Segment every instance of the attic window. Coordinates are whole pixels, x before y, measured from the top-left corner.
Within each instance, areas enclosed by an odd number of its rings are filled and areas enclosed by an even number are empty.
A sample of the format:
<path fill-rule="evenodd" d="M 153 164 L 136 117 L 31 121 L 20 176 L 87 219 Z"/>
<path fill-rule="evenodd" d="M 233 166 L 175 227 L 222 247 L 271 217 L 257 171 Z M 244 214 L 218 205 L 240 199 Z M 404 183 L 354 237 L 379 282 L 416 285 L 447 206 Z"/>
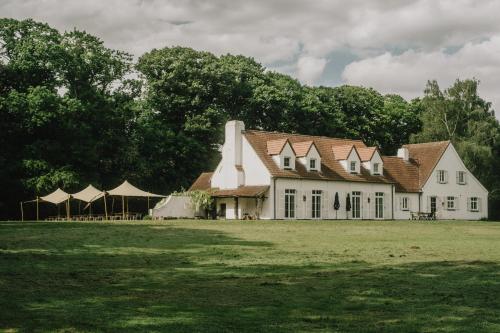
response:
<path fill-rule="evenodd" d="M 350 164 L 350 169 L 351 173 L 356 173 L 356 161 L 351 161 Z"/>
<path fill-rule="evenodd" d="M 379 163 L 374 163 L 373 168 L 373 174 L 378 175 L 380 174 L 379 167 Z"/>
<path fill-rule="evenodd" d="M 290 157 L 284 157 L 284 168 L 288 168 L 289 169 L 291 168 L 290 163 Z"/>
<path fill-rule="evenodd" d="M 316 170 L 316 159 L 312 158 L 310 160 L 310 169 L 312 170 Z"/>

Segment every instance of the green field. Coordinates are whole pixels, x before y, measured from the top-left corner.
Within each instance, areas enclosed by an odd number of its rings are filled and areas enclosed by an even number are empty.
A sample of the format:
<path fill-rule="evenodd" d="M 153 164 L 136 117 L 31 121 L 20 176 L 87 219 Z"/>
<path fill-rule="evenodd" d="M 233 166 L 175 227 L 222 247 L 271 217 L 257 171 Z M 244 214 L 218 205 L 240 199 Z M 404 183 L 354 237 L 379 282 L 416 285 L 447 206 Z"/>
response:
<path fill-rule="evenodd" d="M 122 223 L 52 222 L 46 223 L 0 222 L 0 330 L 9 332 L 54 331 L 76 332 L 101 331 L 126 332 L 140 331 L 157 332 L 485 332 L 500 332 L 500 223 L 490 222 L 311 221 L 281 222 L 271 221 L 237 222 L 185 221 L 145 222 Z"/>

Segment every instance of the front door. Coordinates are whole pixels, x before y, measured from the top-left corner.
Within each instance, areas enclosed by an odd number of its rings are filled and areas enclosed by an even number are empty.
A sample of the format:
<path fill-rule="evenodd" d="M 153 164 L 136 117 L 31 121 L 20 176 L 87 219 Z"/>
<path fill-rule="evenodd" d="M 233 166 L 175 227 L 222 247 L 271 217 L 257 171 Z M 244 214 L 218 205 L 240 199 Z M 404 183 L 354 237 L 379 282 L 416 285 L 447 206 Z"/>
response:
<path fill-rule="evenodd" d="M 219 216 L 222 218 L 226 218 L 226 203 L 221 203 L 220 205 L 220 209 Z"/>
<path fill-rule="evenodd" d="M 361 217 L 361 192 L 357 191 L 353 191 L 352 194 L 352 218 L 355 219 L 360 219 Z"/>
<path fill-rule="evenodd" d="M 430 197 L 430 207 L 431 213 L 435 213 L 437 208 L 437 199 L 434 195 L 433 197 Z"/>

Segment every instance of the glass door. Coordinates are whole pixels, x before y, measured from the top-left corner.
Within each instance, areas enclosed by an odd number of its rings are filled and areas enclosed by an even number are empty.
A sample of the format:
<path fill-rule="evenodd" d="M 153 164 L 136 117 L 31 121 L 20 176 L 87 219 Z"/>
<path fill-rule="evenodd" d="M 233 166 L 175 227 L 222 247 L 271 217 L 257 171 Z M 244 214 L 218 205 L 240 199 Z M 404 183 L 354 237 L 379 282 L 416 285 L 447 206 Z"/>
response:
<path fill-rule="evenodd" d="M 376 192 L 375 195 L 375 218 L 379 219 L 383 219 L 384 217 L 384 193 L 382 192 Z"/>
<path fill-rule="evenodd" d="M 352 194 L 352 218 L 355 219 L 360 219 L 361 217 L 361 192 L 357 191 L 353 191 Z"/>

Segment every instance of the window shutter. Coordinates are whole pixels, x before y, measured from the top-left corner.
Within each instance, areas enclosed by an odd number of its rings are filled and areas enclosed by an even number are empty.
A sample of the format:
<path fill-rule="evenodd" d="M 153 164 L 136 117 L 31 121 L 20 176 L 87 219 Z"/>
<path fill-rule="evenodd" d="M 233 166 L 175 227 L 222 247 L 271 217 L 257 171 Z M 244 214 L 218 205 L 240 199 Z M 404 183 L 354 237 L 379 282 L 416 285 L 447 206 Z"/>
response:
<path fill-rule="evenodd" d="M 445 181 L 445 183 L 448 183 L 448 171 L 444 171 Z"/>
<path fill-rule="evenodd" d="M 467 184 L 468 182 L 468 173 L 465 172 L 464 175 L 464 184 Z"/>
<path fill-rule="evenodd" d="M 400 197 L 399 200 L 399 210 L 402 211 L 403 209 L 403 197 Z"/>
<path fill-rule="evenodd" d="M 469 196 L 467 199 L 467 211 L 472 211 L 471 200 L 471 199 Z"/>
<path fill-rule="evenodd" d="M 285 197 L 284 190 L 282 189 L 278 191 L 277 210 L 277 216 L 276 218 L 280 219 L 284 219 L 285 217 Z"/>
<path fill-rule="evenodd" d="M 440 173 L 438 169 L 436 172 L 436 179 L 437 183 L 440 183 L 440 176 L 439 178 Z"/>
<path fill-rule="evenodd" d="M 477 200 L 477 208 L 478 212 L 481 212 L 481 198 L 478 197 Z"/>
<path fill-rule="evenodd" d="M 328 192 L 324 191 L 322 191 L 321 200 L 321 206 L 322 214 L 321 218 L 324 219 L 328 219 L 329 217 L 329 204 L 328 206 L 329 200 L 329 196 Z"/>
<path fill-rule="evenodd" d="M 460 184 L 460 179 L 459 178 L 460 172 L 458 171 L 456 171 L 456 183 L 459 184 Z"/>
<path fill-rule="evenodd" d="M 458 197 L 454 197 L 454 206 L 455 210 L 459 210 L 460 205 L 459 204 L 460 198 Z"/>

